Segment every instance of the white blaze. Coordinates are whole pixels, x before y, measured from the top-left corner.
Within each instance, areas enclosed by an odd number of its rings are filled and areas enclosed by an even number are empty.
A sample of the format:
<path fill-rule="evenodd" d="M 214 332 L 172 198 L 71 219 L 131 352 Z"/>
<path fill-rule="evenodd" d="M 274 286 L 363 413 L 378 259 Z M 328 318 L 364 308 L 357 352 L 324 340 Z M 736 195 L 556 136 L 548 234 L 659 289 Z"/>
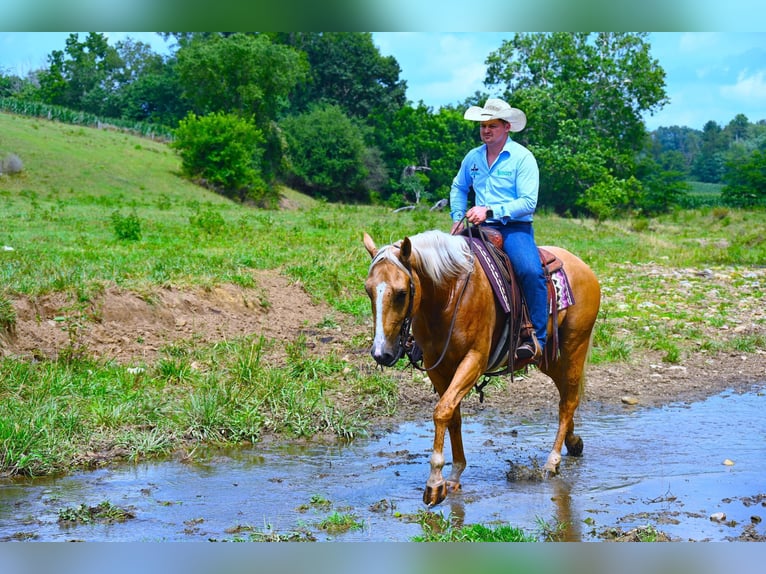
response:
<path fill-rule="evenodd" d="M 381 353 L 383 348 L 385 345 L 385 336 L 383 326 L 383 297 L 387 288 L 387 282 L 381 282 L 376 287 L 376 293 L 375 302 L 376 310 L 375 331 L 373 343 L 373 353 L 377 355 Z"/>

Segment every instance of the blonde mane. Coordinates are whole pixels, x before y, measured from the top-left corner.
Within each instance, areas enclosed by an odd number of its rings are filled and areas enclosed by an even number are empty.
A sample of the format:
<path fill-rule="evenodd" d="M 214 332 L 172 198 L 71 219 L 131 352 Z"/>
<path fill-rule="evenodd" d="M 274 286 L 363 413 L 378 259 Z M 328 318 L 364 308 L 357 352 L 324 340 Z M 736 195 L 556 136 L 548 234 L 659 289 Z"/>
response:
<path fill-rule="evenodd" d="M 440 282 L 470 272 L 473 268 L 473 256 L 467 243 L 464 238 L 448 234 L 438 230 L 430 230 L 409 237 L 413 251 L 416 255 L 418 272 L 428 277 L 435 282 Z M 381 247 L 369 265 L 369 271 L 380 261 L 384 259 L 392 263 L 408 274 L 410 273 L 402 264 L 399 257 L 400 242 Z"/>
<path fill-rule="evenodd" d="M 410 237 L 413 251 L 417 256 L 419 271 L 438 283 L 448 278 L 452 278 L 471 271 L 473 267 L 473 256 L 464 237 L 454 236 L 438 230 L 430 230 Z"/>

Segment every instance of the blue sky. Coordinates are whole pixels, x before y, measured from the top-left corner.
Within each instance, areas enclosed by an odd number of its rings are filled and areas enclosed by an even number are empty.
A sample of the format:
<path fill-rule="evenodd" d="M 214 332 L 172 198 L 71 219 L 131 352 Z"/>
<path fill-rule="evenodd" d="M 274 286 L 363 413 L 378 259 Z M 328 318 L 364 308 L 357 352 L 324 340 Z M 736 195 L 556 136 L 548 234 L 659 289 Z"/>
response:
<path fill-rule="evenodd" d="M 766 118 L 766 32 L 663 32 L 649 34 L 652 53 L 666 72 L 666 90 L 671 102 L 653 116 L 645 117 L 647 128 L 651 130 L 661 126 L 681 125 L 700 130 L 709 119 L 724 127 L 739 113 L 744 113 L 752 123 Z M 373 39 L 382 54 L 395 56 L 401 67 L 403 79 L 407 81 L 407 98 L 416 103 L 420 101 L 435 109 L 442 105 L 461 101 L 478 90 L 483 92 L 484 62 L 489 53 L 499 48 L 503 40 L 511 38 L 513 33 L 492 32 L 446 33 L 442 32 L 373 32 Z M 64 48 L 68 32 L 0 32 L 0 68 L 8 72 L 24 75 L 29 71 L 46 65 L 46 57 L 52 50 Z M 166 49 L 164 41 L 154 32 L 114 33 L 108 34 L 111 44 L 127 36 L 149 43 L 158 51 Z"/>

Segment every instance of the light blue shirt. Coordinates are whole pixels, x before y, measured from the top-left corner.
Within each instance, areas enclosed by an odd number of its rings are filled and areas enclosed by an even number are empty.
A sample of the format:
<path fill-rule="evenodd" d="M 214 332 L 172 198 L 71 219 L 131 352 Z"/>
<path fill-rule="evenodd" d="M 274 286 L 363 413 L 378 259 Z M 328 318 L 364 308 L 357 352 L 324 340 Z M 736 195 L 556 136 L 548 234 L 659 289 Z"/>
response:
<path fill-rule="evenodd" d="M 461 220 L 467 210 L 467 195 L 472 184 L 475 192 L 475 205 L 486 206 L 493 211 L 493 218 L 487 221 L 507 223 L 511 221 L 531 222 L 537 205 L 539 186 L 539 169 L 533 154 L 524 146 L 508 138 L 499 156 L 490 167 L 487 163 L 486 143 L 471 150 L 462 161 L 460 168 L 452 183 L 450 194 L 451 217 L 453 221 Z"/>

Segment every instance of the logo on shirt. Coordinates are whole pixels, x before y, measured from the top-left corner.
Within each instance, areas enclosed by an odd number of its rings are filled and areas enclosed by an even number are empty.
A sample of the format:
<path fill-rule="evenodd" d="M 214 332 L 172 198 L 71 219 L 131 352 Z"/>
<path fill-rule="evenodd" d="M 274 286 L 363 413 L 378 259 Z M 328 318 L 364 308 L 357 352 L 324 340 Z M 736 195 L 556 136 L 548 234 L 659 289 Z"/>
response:
<path fill-rule="evenodd" d="M 497 175 L 502 176 L 509 176 L 513 175 L 513 171 L 509 170 L 498 170 Z"/>
<path fill-rule="evenodd" d="M 472 167 L 470 169 L 470 173 L 472 178 L 475 178 L 476 175 L 479 171 L 479 167 L 474 163 Z"/>

